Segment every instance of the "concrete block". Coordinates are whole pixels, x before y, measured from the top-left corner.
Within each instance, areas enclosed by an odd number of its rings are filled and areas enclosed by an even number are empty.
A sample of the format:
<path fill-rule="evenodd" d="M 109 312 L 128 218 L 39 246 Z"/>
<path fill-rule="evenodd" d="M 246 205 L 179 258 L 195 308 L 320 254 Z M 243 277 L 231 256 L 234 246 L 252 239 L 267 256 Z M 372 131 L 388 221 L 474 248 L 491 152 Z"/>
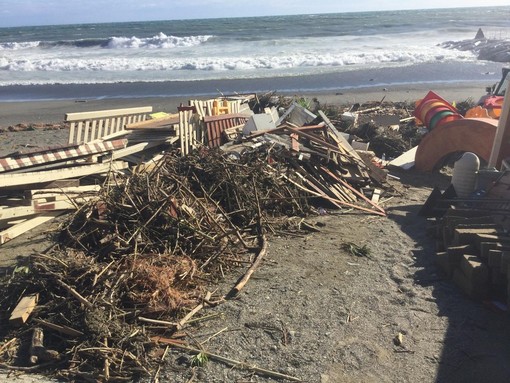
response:
<path fill-rule="evenodd" d="M 502 251 L 501 258 L 501 262 L 500 267 L 501 273 L 506 275 L 507 273 L 508 268 L 510 264 L 510 251 Z"/>
<path fill-rule="evenodd" d="M 499 269 L 501 265 L 501 261 L 502 251 L 500 250 L 492 249 L 487 252 L 488 255 L 486 259 L 487 259 L 487 263 L 490 269 L 491 268 L 497 268 Z M 481 256 L 482 260 L 483 259 L 485 257 Z"/>
<path fill-rule="evenodd" d="M 492 228 L 482 228 L 476 229 L 470 228 L 456 228 L 454 231 L 454 236 L 452 244 L 453 246 L 466 245 L 471 244 L 475 245 L 479 234 L 483 234 L 496 235 L 498 234 L 498 229 Z"/>
<path fill-rule="evenodd" d="M 449 246 L 446 250 L 449 256 L 452 260 L 452 262 L 455 262 L 455 266 L 456 266 L 460 263 L 461 259 L 464 254 L 474 254 L 474 246 L 472 245 L 462 245 L 460 246 Z"/>
<path fill-rule="evenodd" d="M 456 285 L 460 288 L 462 292 L 468 296 L 473 299 L 480 300 L 486 298 L 488 294 L 488 284 L 477 283 L 472 279 L 468 278 L 462 271 L 462 270 L 458 268 L 454 270 L 453 276 L 453 280 Z"/>
<path fill-rule="evenodd" d="M 479 248 L 479 255 L 484 259 L 488 259 L 489 253 L 492 250 L 497 250 L 501 251 L 506 250 L 510 250 L 510 243 L 494 242 L 481 242 Z"/>
<path fill-rule="evenodd" d="M 454 230 L 457 228 L 486 228 L 486 225 L 494 225 L 494 221 L 492 217 L 488 216 L 476 217 L 469 217 L 447 216 L 449 217 L 444 217 L 442 221 L 443 225 L 443 230 L 442 232 L 443 238 L 446 244 L 450 244 L 453 239 L 454 235 Z"/>
<path fill-rule="evenodd" d="M 460 264 L 460 268 L 464 275 L 474 284 L 487 284 L 489 277 L 489 271 L 487 265 L 483 263 L 480 257 L 473 255 L 464 254 L 461 260 Z"/>
<path fill-rule="evenodd" d="M 510 244 L 510 237 L 509 237 L 505 234 L 477 234 L 475 242 L 475 246 L 477 250 L 481 250 L 481 243 L 486 242 L 497 242 L 503 244 Z"/>

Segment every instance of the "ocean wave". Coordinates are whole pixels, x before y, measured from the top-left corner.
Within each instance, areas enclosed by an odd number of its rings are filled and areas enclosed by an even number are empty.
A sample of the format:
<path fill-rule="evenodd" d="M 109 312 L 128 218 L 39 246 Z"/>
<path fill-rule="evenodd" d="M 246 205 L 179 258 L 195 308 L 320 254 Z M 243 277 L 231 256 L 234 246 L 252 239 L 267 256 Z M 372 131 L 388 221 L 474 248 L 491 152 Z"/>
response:
<path fill-rule="evenodd" d="M 32 41 L 34 42 L 9 42 L 1 43 L 0 46 L 0 51 L 5 50 L 18 50 L 35 48 L 39 46 L 41 42 L 37 41 Z"/>
<path fill-rule="evenodd" d="M 101 71 L 121 72 L 160 71 L 236 71 L 317 67 L 335 67 L 359 65 L 412 64 L 453 60 L 460 61 L 473 61 L 474 55 L 470 52 L 459 52 L 447 50 L 424 50 L 420 51 L 414 50 L 395 51 L 344 53 L 320 55 L 312 54 L 284 55 L 275 57 L 271 56 L 218 57 L 183 58 L 177 59 L 173 58 L 149 56 L 141 57 L 125 57 L 105 56 L 90 58 L 36 58 L 0 57 L 0 70 L 15 72 L 68 72 Z"/>
<path fill-rule="evenodd" d="M 83 39 L 71 40 L 49 41 L 8 42 L 0 43 L 0 51 L 9 51 L 26 50 L 36 48 L 48 49 L 57 48 L 91 48 L 126 49 L 142 48 L 151 49 L 167 49 L 179 47 L 191 47 L 201 45 L 215 36 L 209 35 L 205 35 L 187 36 L 181 37 L 169 35 L 169 36 L 161 32 L 159 34 L 146 38 L 142 38 L 134 36 L 130 37 L 111 37 L 104 39 Z"/>
<path fill-rule="evenodd" d="M 127 37 L 113 37 L 108 41 L 107 47 L 112 49 L 129 48 L 160 48 L 165 49 L 179 47 L 190 47 L 199 45 L 204 43 L 214 36 L 210 35 L 178 37 L 174 36 L 168 36 L 161 32 L 157 35 L 149 38 Z"/>

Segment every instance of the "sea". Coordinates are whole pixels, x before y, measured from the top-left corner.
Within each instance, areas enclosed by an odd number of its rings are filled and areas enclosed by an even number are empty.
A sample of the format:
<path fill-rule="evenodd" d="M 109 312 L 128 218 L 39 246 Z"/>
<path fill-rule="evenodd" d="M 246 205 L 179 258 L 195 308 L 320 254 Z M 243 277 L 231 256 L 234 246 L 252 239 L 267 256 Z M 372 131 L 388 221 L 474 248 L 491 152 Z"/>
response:
<path fill-rule="evenodd" d="M 345 89 L 446 82 L 457 83 L 479 82 L 490 83 L 498 80 L 503 64 L 479 60 L 473 52 L 447 49 L 440 45 L 445 42 L 473 39 L 480 27 L 488 38 L 510 39 L 510 6 L 491 7 L 393 11 L 233 18 L 36 26 L 0 28 L 0 101 L 141 97 L 196 96 L 270 91 L 283 92 L 340 92 Z"/>

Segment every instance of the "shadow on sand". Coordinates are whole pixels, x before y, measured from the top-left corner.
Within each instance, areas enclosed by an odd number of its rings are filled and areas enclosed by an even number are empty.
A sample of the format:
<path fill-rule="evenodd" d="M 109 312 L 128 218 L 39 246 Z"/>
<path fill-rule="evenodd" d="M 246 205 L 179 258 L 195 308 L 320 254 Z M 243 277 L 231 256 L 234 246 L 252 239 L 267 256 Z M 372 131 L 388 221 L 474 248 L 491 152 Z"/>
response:
<path fill-rule="evenodd" d="M 415 284 L 432 288 L 437 310 L 436 315 L 447 323 L 447 329 L 444 335 L 442 352 L 435 361 L 437 368 L 436 383 L 497 383 L 510 382 L 510 315 L 501 311 L 495 311 L 484 303 L 471 300 L 456 287 L 453 282 L 442 274 L 435 264 L 436 243 L 434 239 L 426 234 L 427 220 L 417 214 L 425 201 L 417 201 L 416 204 L 398 206 L 388 209 L 388 217 L 396 222 L 404 233 L 416 240 L 418 249 L 414 253 L 418 270 L 414 276 Z M 450 184 L 450 177 L 439 174 L 431 175 L 399 172 L 400 181 L 412 187 L 432 187 L 437 186 L 443 190 Z"/>

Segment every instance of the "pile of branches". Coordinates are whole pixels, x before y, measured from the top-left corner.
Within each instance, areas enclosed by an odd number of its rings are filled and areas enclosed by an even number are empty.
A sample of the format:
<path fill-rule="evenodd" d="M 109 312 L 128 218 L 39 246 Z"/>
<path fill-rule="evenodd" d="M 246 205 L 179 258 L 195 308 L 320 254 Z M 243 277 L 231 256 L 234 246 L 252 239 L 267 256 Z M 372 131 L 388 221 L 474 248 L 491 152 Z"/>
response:
<path fill-rule="evenodd" d="M 242 256 L 257 248 L 262 233 L 284 223 L 283 215 L 304 215 L 310 208 L 302 191 L 278 175 L 286 169 L 271 164 L 268 147 L 246 152 L 240 160 L 234 160 L 218 151 L 208 150 L 181 157 L 168 154 L 151 169 L 124 178 L 113 174 L 94 200 L 82 206 L 63 224 L 58 243 L 50 252 L 33 255 L 8 278 L 2 282 L 5 293 L 0 299 L 3 316 L 12 311 L 21 296 L 34 293 L 39 294 L 39 303 L 25 327 L 2 334 L 10 346 L 3 348 L 3 361 L 10 365 L 26 365 L 27 361 L 15 359 L 22 354 L 18 348 L 29 343 L 35 329 L 43 328 L 45 332 L 44 346 L 52 357 L 47 362 L 34 367 L 45 367 L 71 379 L 90 380 L 102 379 L 129 380 L 141 376 L 153 376 L 158 363 L 152 338 L 156 333 L 171 336 L 178 328 L 175 323 L 189 307 L 202 302 L 206 285 L 243 262 Z M 272 151 L 273 159 L 280 154 Z"/>

